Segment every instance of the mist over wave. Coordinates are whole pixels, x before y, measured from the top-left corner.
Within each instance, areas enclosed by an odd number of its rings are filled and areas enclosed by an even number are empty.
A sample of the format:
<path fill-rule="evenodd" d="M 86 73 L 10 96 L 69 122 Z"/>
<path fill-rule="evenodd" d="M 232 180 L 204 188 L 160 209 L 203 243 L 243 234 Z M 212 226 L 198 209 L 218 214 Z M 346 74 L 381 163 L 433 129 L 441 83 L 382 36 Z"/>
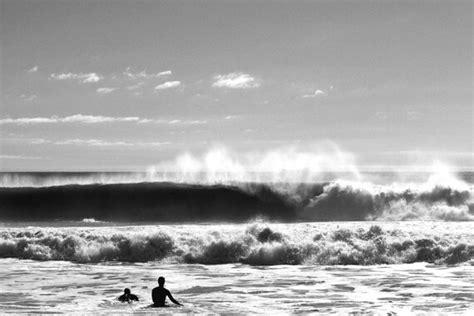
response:
<path fill-rule="evenodd" d="M 165 162 L 149 168 L 148 172 L 110 173 L 2 173 L 0 192 L 0 220 L 79 220 L 91 217 L 98 221 L 147 222 L 220 221 L 241 222 L 260 217 L 278 221 L 385 220 L 423 220 L 474 221 L 473 183 L 472 173 L 456 174 L 446 165 L 438 162 L 432 165 L 432 173 L 361 173 L 356 166 L 352 155 L 342 151 L 333 143 L 327 142 L 311 147 L 286 147 L 263 153 L 234 154 L 225 148 L 216 148 L 199 156 L 185 154 L 170 162 Z"/>
<path fill-rule="evenodd" d="M 211 185 L 230 185 L 242 183 L 291 184 L 328 182 L 337 180 L 341 181 L 364 182 L 387 185 L 392 184 L 404 185 L 411 184 L 422 185 L 429 178 L 445 185 L 450 185 L 457 182 L 455 172 L 446 164 L 436 161 L 426 165 L 422 169 L 416 168 L 410 172 L 405 172 L 392 168 L 377 172 L 363 172 L 358 169 L 354 155 L 339 149 L 337 145 L 329 141 L 305 146 L 287 146 L 264 152 L 233 152 L 224 147 L 216 147 L 200 155 L 185 153 L 170 161 L 165 161 L 148 167 L 146 172 L 0 172 L 0 187 L 45 187 L 71 185 L 112 184 L 125 184 L 149 182 L 166 182 L 188 184 Z M 466 182 L 473 183 L 474 179 L 472 173 L 458 173 Z"/>
<path fill-rule="evenodd" d="M 147 172 L 92 172 L 20 173 L 10 172 L 2 173 L 0 179 L 0 187 L 44 187 L 68 185 L 115 184 L 151 182 L 165 182 L 206 185 L 245 183 L 314 183 L 342 177 L 350 179 L 358 179 L 360 175 L 355 165 L 353 155 L 342 151 L 333 142 L 324 142 L 313 146 L 301 147 L 289 146 L 262 153 L 240 153 L 232 152 L 224 147 L 216 147 L 198 156 L 189 153 L 185 153 L 170 161 L 165 161 L 147 168 Z"/>
<path fill-rule="evenodd" d="M 472 260 L 474 256 L 474 237 L 469 227 L 460 223 L 450 223 L 453 227 L 447 230 L 444 223 L 438 226 L 434 223 L 412 222 L 408 225 L 384 225 L 384 227 L 370 223 L 346 223 L 342 226 L 334 223 L 316 224 L 272 224 L 258 223 L 242 225 L 225 225 L 145 226 L 86 228 L 12 228 L 0 230 L 0 258 L 16 258 L 40 260 L 64 260 L 80 262 L 118 261 L 127 262 L 139 262 L 156 261 L 209 264 L 242 263 L 254 265 L 305 264 L 321 265 L 352 264 L 358 265 L 408 263 L 425 261 L 440 264 L 454 264 Z"/>

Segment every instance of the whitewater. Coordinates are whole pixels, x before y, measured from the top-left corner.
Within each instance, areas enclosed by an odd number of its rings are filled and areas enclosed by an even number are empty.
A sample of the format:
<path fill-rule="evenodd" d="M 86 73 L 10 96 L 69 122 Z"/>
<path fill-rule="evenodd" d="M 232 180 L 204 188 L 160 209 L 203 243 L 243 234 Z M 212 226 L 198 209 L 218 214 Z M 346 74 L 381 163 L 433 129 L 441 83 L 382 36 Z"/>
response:
<path fill-rule="evenodd" d="M 166 286 L 184 306 L 167 309 L 166 313 L 184 313 L 291 314 L 296 313 L 351 314 L 469 314 L 474 305 L 474 234 L 473 173 L 457 173 L 369 173 L 357 176 L 333 173 L 317 179 L 287 181 L 288 174 L 270 179 L 266 177 L 234 177 L 203 174 L 146 173 L 1 173 L 0 178 L 0 260 L 2 271 L 0 286 L 0 309 L 5 312 L 75 313 L 150 313 L 151 291 L 160 275 L 167 278 Z M 141 299 L 137 304 L 120 304 L 116 299 L 126 286 Z"/>

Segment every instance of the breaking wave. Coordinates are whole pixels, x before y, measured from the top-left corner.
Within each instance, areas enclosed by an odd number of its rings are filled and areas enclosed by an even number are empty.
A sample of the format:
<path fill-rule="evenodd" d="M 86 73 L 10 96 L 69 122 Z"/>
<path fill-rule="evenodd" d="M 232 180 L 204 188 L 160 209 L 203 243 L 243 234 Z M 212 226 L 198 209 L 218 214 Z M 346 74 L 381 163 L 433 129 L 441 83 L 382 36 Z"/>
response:
<path fill-rule="evenodd" d="M 281 183 L 242 183 L 214 185 L 181 184 L 177 183 L 145 183 L 70 185 L 47 187 L 16 187 L 0 188 L 0 220 L 29 221 L 72 220 L 93 219 L 97 222 L 103 221 L 124 222 L 244 222 L 260 217 L 275 221 L 289 222 L 310 221 L 327 221 L 382 220 L 386 221 L 415 220 L 474 221 L 473 186 L 464 182 L 452 183 L 438 182 L 420 185 L 377 185 L 370 183 L 335 180 L 330 182 L 297 184 Z"/>
<path fill-rule="evenodd" d="M 323 192 L 311 199 L 305 206 L 300 216 L 306 220 L 390 220 L 394 221 L 407 220 L 434 220 L 457 221 L 474 221 L 474 213 L 473 188 L 468 186 L 455 188 L 441 185 L 436 185 L 428 188 L 410 187 L 397 188 L 386 186 L 360 185 L 356 183 L 331 183 L 323 186 Z"/>
<path fill-rule="evenodd" d="M 39 260 L 65 260 L 77 262 L 101 262 L 105 261 L 136 262 L 161 261 L 166 262 L 211 264 L 242 263 L 252 265 L 304 264 L 309 265 L 348 265 L 397 264 L 419 262 L 427 262 L 439 264 L 456 264 L 474 259 L 474 236 L 467 223 L 452 223 L 452 228 L 420 222 L 404 226 L 390 225 L 385 229 L 376 224 L 348 223 L 342 227 L 334 223 L 318 224 L 267 224 L 261 223 L 242 225 L 197 225 L 153 227 L 149 226 L 136 226 L 117 228 L 46 228 L 24 229 L 12 228 L 0 230 L 0 258 L 15 258 Z"/>

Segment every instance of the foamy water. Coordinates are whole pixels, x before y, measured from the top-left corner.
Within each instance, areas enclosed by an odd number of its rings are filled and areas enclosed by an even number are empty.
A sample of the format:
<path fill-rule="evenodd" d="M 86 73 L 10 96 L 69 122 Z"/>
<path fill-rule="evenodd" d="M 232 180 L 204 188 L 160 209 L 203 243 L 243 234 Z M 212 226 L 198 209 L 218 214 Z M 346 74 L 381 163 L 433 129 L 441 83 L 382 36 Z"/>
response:
<path fill-rule="evenodd" d="M 13 225 L 1 228 L 0 263 L 3 268 L 0 299 L 0 309 L 7 312 L 131 312 L 150 313 L 151 292 L 159 275 L 167 277 L 166 286 L 184 306 L 165 310 L 175 313 L 307 313 L 311 312 L 334 313 L 416 314 L 431 313 L 451 313 L 468 314 L 474 306 L 474 222 L 349 222 L 278 224 L 269 223 L 184 225 L 111 226 L 104 223 L 94 223 L 89 220 L 74 227 L 56 223 L 57 227 Z M 127 286 L 140 298 L 139 304 L 122 304 L 115 300 Z"/>
<path fill-rule="evenodd" d="M 156 312 L 147 307 L 151 302 L 151 289 L 156 286 L 157 276 L 164 275 L 167 279 L 166 286 L 184 306 L 164 311 L 176 313 L 237 313 L 241 314 L 302 313 L 316 312 L 329 313 L 365 313 L 385 314 L 389 312 L 402 314 L 439 313 L 453 313 L 468 314 L 474 306 L 474 268 L 471 264 L 451 267 L 421 263 L 397 265 L 355 266 L 290 266 L 286 265 L 272 266 L 249 266 L 240 264 L 200 265 L 145 263 L 126 264 L 116 263 L 80 264 L 68 262 L 2 259 L 2 293 L 0 297 L 0 308 L 5 312 L 104 312 L 108 313 L 139 312 L 143 313 Z M 128 287 L 140 298 L 140 302 L 132 304 L 120 303 L 114 299 L 121 294 L 124 287 Z"/>
<path fill-rule="evenodd" d="M 359 265 L 428 262 L 443 264 L 454 264 L 469 261 L 474 255 L 474 222 L 339 222 L 295 223 L 291 224 L 256 222 L 245 224 L 195 224 L 116 226 L 109 226 L 105 223 L 95 222 L 87 219 L 75 227 L 49 227 L 27 226 L 5 227 L 0 229 L 0 257 L 42 260 L 64 260 L 83 263 L 109 261 L 132 262 L 164 261 L 172 263 L 194 263 L 209 264 L 242 263 L 253 265 L 303 264 L 320 265 L 355 264 Z"/>

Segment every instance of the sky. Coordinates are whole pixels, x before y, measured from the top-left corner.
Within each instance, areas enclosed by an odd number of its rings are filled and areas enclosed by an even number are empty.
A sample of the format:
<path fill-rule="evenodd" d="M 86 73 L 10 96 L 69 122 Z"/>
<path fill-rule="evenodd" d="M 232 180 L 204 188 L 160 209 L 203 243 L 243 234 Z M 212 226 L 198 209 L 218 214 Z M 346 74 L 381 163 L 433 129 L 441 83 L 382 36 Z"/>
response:
<path fill-rule="evenodd" d="M 226 151 L 227 160 L 248 155 L 267 157 L 269 153 L 294 153 L 293 157 L 321 155 L 328 161 L 349 161 L 361 169 L 420 168 L 438 160 L 462 169 L 474 169 L 473 146 L 473 70 L 472 1 L 136 1 L 106 0 L 98 1 L 0 0 L 1 79 L 0 84 L 0 171 L 81 171 L 142 170 L 186 154 L 200 158 L 216 148 Z"/>

